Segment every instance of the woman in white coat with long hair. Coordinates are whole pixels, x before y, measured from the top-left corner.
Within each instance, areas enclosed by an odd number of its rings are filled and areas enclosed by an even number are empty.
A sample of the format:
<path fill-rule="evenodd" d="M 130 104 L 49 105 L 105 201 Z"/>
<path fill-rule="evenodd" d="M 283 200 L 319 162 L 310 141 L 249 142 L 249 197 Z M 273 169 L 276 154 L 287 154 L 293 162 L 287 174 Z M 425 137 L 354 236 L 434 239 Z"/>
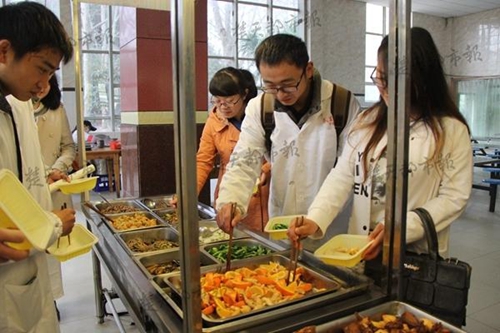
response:
<path fill-rule="evenodd" d="M 438 51 L 430 34 L 425 29 L 413 27 L 411 31 L 411 104 L 410 110 L 408 192 L 406 241 L 409 250 L 420 253 L 428 251 L 420 218 L 411 210 L 421 207 L 425 208 L 433 218 L 438 236 L 440 254 L 447 258 L 451 222 L 458 218 L 465 208 L 471 192 L 473 163 L 469 127 L 452 98 L 448 88 Z M 337 165 L 329 174 L 308 210 L 303 226 L 299 227 L 293 222 L 287 233 L 292 241 L 304 236 L 322 237 L 328 226 L 341 209 L 351 193 L 354 193 L 353 210 L 349 224 L 349 233 L 370 235 L 375 241 L 364 255 L 364 259 L 371 260 L 380 254 L 383 240 L 386 198 L 385 193 L 388 164 L 386 153 L 387 149 L 388 77 L 388 38 L 386 35 L 378 50 L 378 63 L 371 77 L 380 92 L 380 101 L 359 115 L 349 132 L 347 141 Z"/>
<path fill-rule="evenodd" d="M 76 154 L 75 144 L 72 137 L 66 112 L 61 102 L 61 93 L 58 83 L 57 78 L 54 74 L 49 81 L 49 85 L 45 87 L 32 99 L 33 103 L 35 119 L 37 124 L 39 140 L 41 147 L 42 157 L 45 165 L 51 174 L 57 173 L 61 174 L 65 177 L 75 158 Z M 60 262 L 48 254 L 49 272 L 54 300 L 58 299 L 64 295 Z M 56 209 L 62 209 L 68 207 L 73 207 L 71 196 L 64 194 L 59 190 L 51 194 L 53 207 Z M 59 318 L 59 310 L 57 314 Z"/>

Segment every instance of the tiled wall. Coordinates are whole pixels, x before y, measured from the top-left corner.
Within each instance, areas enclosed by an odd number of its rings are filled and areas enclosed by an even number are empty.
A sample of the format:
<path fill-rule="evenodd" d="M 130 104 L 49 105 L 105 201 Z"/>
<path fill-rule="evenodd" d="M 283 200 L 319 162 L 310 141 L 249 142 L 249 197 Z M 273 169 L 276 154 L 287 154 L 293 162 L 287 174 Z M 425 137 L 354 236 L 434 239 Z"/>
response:
<path fill-rule="evenodd" d="M 308 23 L 311 45 L 310 52 L 312 60 L 324 78 L 344 86 L 356 94 L 364 92 L 365 37 L 365 3 L 349 0 L 316 0 L 310 2 L 310 12 L 308 16 Z"/>
<path fill-rule="evenodd" d="M 344 0 L 316 0 L 310 2 L 310 10 L 307 16 L 307 24 L 310 41 L 310 51 L 312 60 L 324 78 L 340 83 L 358 94 L 364 94 L 365 36 L 366 4 L 358 1 Z M 454 76 L 485 76 L 500 75 L 500 9 L 465 16 L 457 18 L 448 19 L 417 13 L 413 13 L 413 25 L 423 27 L 430 31 L 443 58 L 445 73 Z"/>
<path fill-rule="evenodd" d="M 449 58 L 451 65 L 451 74 L 457 76 L 461 75 L 470 76 L 487 76 L 500 75 L 500 9 L 496 9 L 462 17 L 451 19 L 451 37 L 452 45 L 454 50 L 449 54 L 454 56 Z"/>
<path fill-rule="evenodd" d="M 446 73 L 452 76 L 491 76 L 500 75 L 500 9 L 497 9 L 464 16 L 456 18 L 445 19 L 421 14 L 414 14 L 413 19 L 414 26 L 424 27 L 430 31 L 435 41 L 444 60 L 444 66 Z"/>

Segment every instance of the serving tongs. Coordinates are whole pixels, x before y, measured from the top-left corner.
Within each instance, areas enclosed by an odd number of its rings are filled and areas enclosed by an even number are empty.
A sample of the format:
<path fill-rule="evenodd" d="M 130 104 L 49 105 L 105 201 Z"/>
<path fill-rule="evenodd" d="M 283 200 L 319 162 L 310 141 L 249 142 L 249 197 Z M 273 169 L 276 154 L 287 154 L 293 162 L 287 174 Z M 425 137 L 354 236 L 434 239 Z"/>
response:
<path fill-rule="evenodd" d="M 67 203 L 66 205 L 65 201 L 61 207 L 61 211 L 62 210 L 67 208 Z M 58 236 L 57 244 L 56 248 L 59 248 L 60 244 L 60 240 L 61 236 L 59 238 Z M 68 239 L 68 244 L 71 245 L 71 241 L 70 234 L 67 235 Z"/>
<path fill-rule="evenodd" d="M 290 276 L 292 276 L 291 282 L 295 281 L 296 276 L 296 272 L 299 254 L 300 254 L 300 242 L 302 238 L 300 236 L 295 243 L 292 243 L 290 255 L 290 260 L 289 267 L 286 280 L 286 284 L 287 286 L 290 282 Z M 300 216 L 295 226 L 297 228 L 302 226 L 304 222 L 304 216 Z"/>
<path fill-rule="evenodd" d="M 85 206 L 93 211 L 103 218 L 107 220 L 112 223 L 114 223 L 114 221 L 109 217 L 104 214 L 97 209 L 89 202 L 84 202 L 84 204 Z"/>
<path fill-rule="evenodd" d="M 229 232 L 228 250 L 226 260 L 226 272 L 230 271 L 231 261 L 232 251 L 233 231 L 232 221 L 235 215 L 236 207 L 237 207 L 236 203 L 231 203 L 230 225 Z"/>

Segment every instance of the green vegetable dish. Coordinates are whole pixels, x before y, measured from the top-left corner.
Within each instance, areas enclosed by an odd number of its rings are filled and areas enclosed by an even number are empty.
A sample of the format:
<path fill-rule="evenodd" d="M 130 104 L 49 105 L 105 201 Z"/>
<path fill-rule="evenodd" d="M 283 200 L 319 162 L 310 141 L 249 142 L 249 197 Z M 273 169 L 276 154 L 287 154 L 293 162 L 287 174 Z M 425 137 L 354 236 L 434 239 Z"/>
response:
<path fill-rule="evenodd" d="M 288 229 L 288 226 L 286 224 L 280 223 L 275 224 L 272 228 L 272 230 L 281 230 Z"/>
<path fill-rule="evenodd" d="M 260 256 L 265 255 L 272 253 L 272 250 L 269 249 L 260 245 L 243 245 L 241 246 L 237 245 L 233 245 L 232 248 L 231 259 L 241 259 Z M 216 246 L 209 249 L 208 253 L 221 262 L 225 262 L 227 257 L 228 247 L 227 243 L 222 245 Z"/>

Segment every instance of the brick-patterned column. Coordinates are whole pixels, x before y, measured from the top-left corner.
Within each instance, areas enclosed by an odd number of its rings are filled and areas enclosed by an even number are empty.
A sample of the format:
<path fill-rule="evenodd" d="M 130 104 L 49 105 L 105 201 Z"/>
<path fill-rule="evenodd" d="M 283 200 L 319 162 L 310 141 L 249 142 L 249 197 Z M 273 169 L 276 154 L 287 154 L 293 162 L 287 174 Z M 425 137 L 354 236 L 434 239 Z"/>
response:
<path fill-rule="evenodd" d="M 151 196 L 172 193 L 176 193 L 174 156 L 172 74 L 170 12 L 122 7 L 120 18 L 120 39 L 121 107 L 122 175 L 124 196 Z M 197 133 L 199 138 L 207 115 L 207 5 L 206 0 L 197 1 L 195 25 L 196 71 L 197 75 L 196 86 Z M 199 200 L 209 203 L 206 189 Z"/>

